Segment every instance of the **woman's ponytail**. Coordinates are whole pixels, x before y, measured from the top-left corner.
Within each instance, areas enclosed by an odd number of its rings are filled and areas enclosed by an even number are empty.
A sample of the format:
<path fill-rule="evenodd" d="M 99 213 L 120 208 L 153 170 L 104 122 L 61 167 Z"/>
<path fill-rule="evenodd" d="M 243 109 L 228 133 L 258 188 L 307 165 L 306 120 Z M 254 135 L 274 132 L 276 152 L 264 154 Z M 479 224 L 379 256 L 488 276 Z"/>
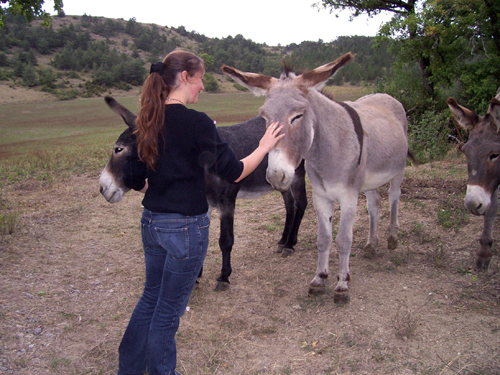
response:
<path fill-rule="evenodd" d="M 136 128 L 135 132 L 138 146 L 138 153 L 140 160 L 147 164 L 148 167 L 154 170 L 156 167 L 157 159 L 159 154 L 158 149 L 159 134 L 160 134 L 164 123 L 165 109 L 165 103 L 168 93 L 168 87 L 161 76 L 160 69 L 156 63 L 151 67 L 151 72 L 143 86 L 140 101 L 140 110 L 136 122 Z M 162 65 L 164 63 L 157 63 Z"/>

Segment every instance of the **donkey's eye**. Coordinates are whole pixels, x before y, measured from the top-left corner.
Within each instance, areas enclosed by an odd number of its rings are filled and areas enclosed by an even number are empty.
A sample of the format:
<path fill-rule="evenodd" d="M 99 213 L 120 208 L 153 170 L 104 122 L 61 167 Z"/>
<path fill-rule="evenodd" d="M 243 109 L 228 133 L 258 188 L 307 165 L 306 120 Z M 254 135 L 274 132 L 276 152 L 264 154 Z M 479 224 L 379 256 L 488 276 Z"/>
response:
<path fill-rule="evenodd" d="M 292 124 L 297 121 L 301 119 L 303 116 L 303 114 L 299 114 L 301 115 L 295 115 L 297 116 L 293 117 L 290 123 Z"/>
<path fill-rule="evenodd" d="M 493 153 L 495 154 L 490 154 L 489 156 L 489 160 L 492 162 L 497 160 L 498 159 L 500 155 L 498 154 L 497 154 Z"/>
<path fill-rule="evenodd" d="M 115 153 L 119 153 L 123 151 L 123 147 L 115 147 L 114 150 Z"/>

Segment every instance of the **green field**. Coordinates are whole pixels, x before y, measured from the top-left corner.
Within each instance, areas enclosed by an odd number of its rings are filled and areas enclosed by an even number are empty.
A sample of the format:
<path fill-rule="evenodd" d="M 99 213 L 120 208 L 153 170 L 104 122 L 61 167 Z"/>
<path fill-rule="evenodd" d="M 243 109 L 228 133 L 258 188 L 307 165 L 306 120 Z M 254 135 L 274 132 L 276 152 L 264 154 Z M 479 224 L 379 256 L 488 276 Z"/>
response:
<path fill-rule="evenodd" d="M 122 119 L 108 108 L 103 98 L 91 98 L 66 101 L 42 102 L 4 105 L 0 106 L 0 186 L 31 177 L 50 181 L 57 177 L 70 174 L 100 171 L 108 160 L 111 148 L 119 135 L 125 128 Z M 201 94 L 198 104 L 190 107 L 205 112 L 217 122 L 218 126 L 224 126 L 244 121 L 258 115 L 259 108 L 264 102 L 265 97 L 256 97 L 251 93 Z M 342 87 L 329 89 L 337 100 L 352 100 L 369 92 L 368 88 L 352 87 Z M 139 96 L 117 98 L 117 100 L 136 114 L 139 107 Z"/>

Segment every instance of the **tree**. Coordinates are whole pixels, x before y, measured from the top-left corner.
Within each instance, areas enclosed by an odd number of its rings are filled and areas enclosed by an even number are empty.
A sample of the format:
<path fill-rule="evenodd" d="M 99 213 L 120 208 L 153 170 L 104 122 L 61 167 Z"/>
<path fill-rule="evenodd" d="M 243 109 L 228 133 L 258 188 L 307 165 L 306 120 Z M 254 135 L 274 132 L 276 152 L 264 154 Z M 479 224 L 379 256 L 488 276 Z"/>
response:
<path fill-rule="evenodd" d="M 388 0 L 322 0 L 323 6 L 325 9 L 331 8 L 331 14 L 333 10 L 337 10 L 337 16 L 344 10 L 352 11 L 352 17 L 356 17 L 365 13 L 369 16 L 374 16 L 381 13 L 383 11 L 387 11 L 399 14 L 403 14 L 405 15 L 414 12 L 416 4 L 418 0 L 394 0 L 396 1 Z"/>
<path fill-rule="evenodd" d="M 426 0 L 419 11 L 412 16 L 405 19 L 395 17 L 381 29 L 380 34 L 397 41 L 397 52 L 400 62 L 407 62 L 415 60 L 415 56 L 424 56 L 427 62 L 426 71 L 433 90 L 432 97 L 443 101 L 448 95 L 438 95 L 445 90 L 454 89 L 460 100 L 473 110 L 481 111 L 486 107 L 500 84 L 500 39 L 498 29 L 500 25 L 492 20 L 500 11 L 500 5 L 490 3 L 486 0 Z M 412 29 L 416 30 L 415 37 L 411 38 L 407 37 L 407 30 Z"/>
<path fill-rule="evenodd" d="M 500 84 L 500 2 L 493 0 L 322 0 L 323 6 L 337 11 L 350 10 L 353 17 L 366 13 L 369 17 L 386 10 L 394 13 L 393 18 L 379 29 L 379 39 L 389 41 L 397 58 L 396 64 L 401 72 L 415 62 L 419 65 L 422 82 L 423 98 L 436 99 L 445 87 L 449 89 L 458 82 L 460 86 L 458 89 L 463 102 L 476 109 L 482 105 L 486 106 Z"/>
<path fill-rule="evenodd" d="M 410 20 L 407 30 L 409 39 L 417 38 L 417 29 L 412 26 L 411 22 L 415 15 L 418 0 L 342 0 L 322 0 L 323 7 L 338 11 L 337 15 L 344 10 L 352 11 L 352 17 L 356 17 L 365 13 L 370 17 L 372 17 L 384 11 L 395 13 L 394 19 L 398 19 Z M 430 77 L 430 73 L 427 68 L 429 64 L 428 58 L 424 54 L 414 57 L 418 62 L 421 71 L 422 79 L 429 95 L 432 96 L 433 92 L 433 86 Z"/>
<path fill-rule="evenodd" d="M 23 82 L 26 86 L 31 87 L 35 86 L 38 84 L 37 75 L 31 64 L 28 64 L 24 70 L 22 77 Z"/>
<path fill-rule="evenodd" d="M 2 52 L 1 54 L 0 52 L 0 67 L 8 67 L 9 65 L 9 59 L 6 53 Z"/>
<path fill-rule="evenodd" d="M 56 78 L 52 69 L 48 68 L 39 68 L 37 72 L 38 74 L 38 83 L 44 87 L 42 88 L 49 89 L 53 89 L 57 86 L 55 86 Z"/>
<path fill-rule="evenodd" d="M 19 14 L 25 17 L 30 22 L 36 18 L 43 18 L 42 26 L 49 26 L 51 19 L 50 14 L 43 10 L 44 0 L 0 0 L 0 28 L 4 26 L 5 13 L 9 13 L 15 15 Z M 63 0 L 54 0 L 54 10 L 60 14 L 63 9 Z"/>
<path fill-rule="evenodd" d="M 17 60 L 15 64 L 13 72 L 15 77 L 22 77 L 26 68 L 26 64 L 21 61 L 22 60 Z"/>
<path fill-rule="evenodd" d="M 214 71 L 214 57 L 206 53 L 201 53 L 199 56 L 204 62 L 205 67 L 206 71 Z"/>

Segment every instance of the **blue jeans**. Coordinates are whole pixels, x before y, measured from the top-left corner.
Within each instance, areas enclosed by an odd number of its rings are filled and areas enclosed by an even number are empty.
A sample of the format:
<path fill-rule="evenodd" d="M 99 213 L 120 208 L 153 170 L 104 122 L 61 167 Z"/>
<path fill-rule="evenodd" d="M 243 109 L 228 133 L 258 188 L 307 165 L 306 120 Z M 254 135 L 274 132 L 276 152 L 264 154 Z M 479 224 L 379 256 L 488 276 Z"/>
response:
<path fill-rule="evenodd" d="M 204 261 L 208 246 L 209 228 L 209 218 L 207 214 L 186 217 L 180 214 L 171 214 L 153 213 L 145 208 L 141 221 L 141 230 L 145 256 L 146 276 L 143 294 L 133 312 L 119 348 L 119 366 L 118 375 L 143 375 L 147 368 L 149 375 L 174 375 L 176 366 L 176 350 L 175 335 L 179 326 L 179 321 L 187 306 L 189 298 Z"/>

